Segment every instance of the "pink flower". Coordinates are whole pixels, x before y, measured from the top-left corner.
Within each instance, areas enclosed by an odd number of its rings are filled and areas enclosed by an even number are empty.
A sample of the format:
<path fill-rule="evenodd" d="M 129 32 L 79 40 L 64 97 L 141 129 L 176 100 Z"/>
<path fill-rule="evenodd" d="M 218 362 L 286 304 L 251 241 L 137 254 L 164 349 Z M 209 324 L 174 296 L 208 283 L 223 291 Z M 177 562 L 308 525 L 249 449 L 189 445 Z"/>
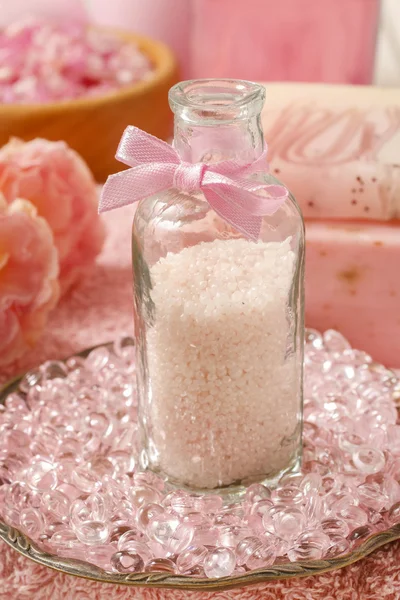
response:
<path fill-rule="evenodd" d="M 35 205 L 39 215 L 45 218 L 53 231 L 54 241 L 59 254 L 61 291 L 65 292 L 77 279 L 84 268 L 91 264 L 101 249 L 104 238 L 104 227 L 97 214 L 97 205 L 98 201 L 96 184 L 89 169 L 80 156 L 63 142 L 52 142 L 41 138 L 26 142 L 14 138 L 0 150 L 0 189 L 9 204 L 18 197 L 25 198 Z"/>
<path fill-rule="evenodd" d="M 58 270 L 58 258 L 51 230 L 45 220 L 37 215 L 37 209 L 27 200 L 17 199 L 8 205 L 0 194 L 0 366 L 10 363 L 21 355 L 36 342 L 44 327 L 50 310 L 56 305 L 59 297 Z"/>

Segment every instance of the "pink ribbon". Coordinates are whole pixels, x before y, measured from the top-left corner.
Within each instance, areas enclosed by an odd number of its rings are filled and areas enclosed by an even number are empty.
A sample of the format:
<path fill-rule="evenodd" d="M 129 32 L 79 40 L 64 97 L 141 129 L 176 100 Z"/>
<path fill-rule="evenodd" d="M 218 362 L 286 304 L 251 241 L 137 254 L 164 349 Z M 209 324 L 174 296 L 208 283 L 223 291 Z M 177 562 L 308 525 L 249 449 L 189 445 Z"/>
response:
<path fill-rule="evenodd" d="M 116 155 L 116 159 L 132 168 L 109 176 L 104 186 L 98 212 L 103 212 L 134 203 L 162 191 L 173 188 L 190 194 L 201 190 L 212 209 L 223 219 L 247 237 L 256 241 L 260 234 L 263 216 L 273 214 L 281 206 L 288 196 L 288 190 L 283 186 L 266 184 L 248 179 L 251 175 L 266 168 L 266 150 L 253 162 L 244 165 L 234 160 L 225 161 L 213 164 L 183 162 L 175 149 L 165 142 L 133 126 L 129 126 L 123 134 Z"/>

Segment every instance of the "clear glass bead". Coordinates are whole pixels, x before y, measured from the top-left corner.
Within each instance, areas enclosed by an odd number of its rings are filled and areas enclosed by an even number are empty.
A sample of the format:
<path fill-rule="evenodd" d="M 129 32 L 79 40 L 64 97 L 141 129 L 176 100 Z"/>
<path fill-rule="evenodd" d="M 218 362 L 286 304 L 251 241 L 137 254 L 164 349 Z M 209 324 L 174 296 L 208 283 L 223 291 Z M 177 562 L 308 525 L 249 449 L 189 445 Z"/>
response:
<path fill-rule="evenodd" d="M 180 552 L 176 562 L 178 568 L 181 573 L 186 573 L 191 571 L 197 566 L 202 564 L 207 553 L 207 549 L 203 546 L 191 546 L 191 547 L 181 553 Z"/>
<path fill-rule="evenodd" d="M 204 560 L 204 570 L 207 577 L 212 578 L 217 578 L 226 577 L 232 574 L 235 568 L 236 560 L 234 552 L 227 548 L 216 548 L 213 550 L 209 551 Z"/>
<path fill-rule="evenodd" d="M 144 563 L 143 559 L 140 555 L 125 551 L 117 551 L 111 558 L 111 562 L 112 568 L 116 571 L 120 573 L 135 573 L 142 572 L 144 568 Z"/>

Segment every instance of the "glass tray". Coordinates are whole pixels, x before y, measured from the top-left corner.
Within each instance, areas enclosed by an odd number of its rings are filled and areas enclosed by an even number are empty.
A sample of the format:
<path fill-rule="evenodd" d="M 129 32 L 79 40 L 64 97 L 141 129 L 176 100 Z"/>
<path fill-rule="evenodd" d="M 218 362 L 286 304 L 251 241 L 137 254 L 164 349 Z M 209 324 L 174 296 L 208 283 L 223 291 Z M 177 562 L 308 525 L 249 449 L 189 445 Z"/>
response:
<path fill-rule="evenodd" d="M 362 539 L 350 552 L 331 558 L 324 558 L 316 560 L 306 560 L 293 562 L 280 560 L 271 566 L 248 571 L 226 577 L 210 578 L 164 572 L 117 573 L 108 572 L 88 562 L 71 558 L 65 558 L 46 552 L 22 532 L 0 520 L 0 538 L 22 555 L 40 564 L 67 574 L 101 582 L 138 586 L 173 588 L 179 589 L 212 591 L 252 585 L 271 580 L 308 576 L 322 573 L 347 566 L 363 558 L 383 545 L 400 538 L 400 516 L 396 524 L 389 523 L 385 516 L 379 523 L 378 530 Z M 23 376 L 11 381 L 0 390 L 0 403 L 4 404 L 7 398 L 18 389 Z M 400 388 L 396 384 L 393 399 L 397 409 Z M 380 372 L 383 368 L 370 361 L 368 370 Z M 309 330 L 307 338 L 310 345 L 318 334 Z M 90 348 L 77 356 L 86 357 L 94 349 Z M 104 346 L 112 351 L 112 343 Z M 385 370 L 388 377 L 391 372 Z"/>

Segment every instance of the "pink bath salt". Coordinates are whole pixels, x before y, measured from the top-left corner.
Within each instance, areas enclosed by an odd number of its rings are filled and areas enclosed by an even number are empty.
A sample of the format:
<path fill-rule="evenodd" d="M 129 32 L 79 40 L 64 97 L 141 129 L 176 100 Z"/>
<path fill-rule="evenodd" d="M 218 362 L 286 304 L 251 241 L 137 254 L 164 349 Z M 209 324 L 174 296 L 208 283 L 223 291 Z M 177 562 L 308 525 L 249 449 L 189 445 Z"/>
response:
<path fill-rule="evenodd" d="M 10 363 L 34 345 L 42 332 L 51 310 L 57 302 L 59 295 L 57 252 L 53 242 L 51 231 L 45 220 L 39 217 L 34 206 L 26 200 L 17 199 L 8 205 L 0 193 L 0 366 Z"/>
<path fill-rule="evenodd" d="M 85 268 L 92 264 L 95 258 L 100 251 L 104 240 L 104 227 L 97 213 L 98 194 L 96 184 L 89 169 L 81 157 L 63 142 L 54 142 L 42 139 L 37 139 L 27 142 L 13 139 L 0 150 L 0 190 L 8 204 L 18 197 L 26 198 L 37 207 L 38 214 L 46 219 L 52 231 L 59 258 L 61 291 L 65 292 L 79 277 Z"/>
<path fill-rule="evenodd" d="M 103 31 L 88 28 L 82 23 L 74 21 L 53 21 L 28 19 L 8 25 L 0 33 L 0 102 L 4 104 L 42 103 L 74 99 L 87 95 L 103 94 L 150 77 L 152 72 L 152 67 L 147 57 L 131 42 L 127 43 L 115 36 Z"/>
<path fill-rule="evenodd" d="M 154 325 L 147 334 L 152 401 L 149 407 L 152 443 L 158 452 L 160 466 L 165 473 L 190 486 L 213 488 L 239 481 L 248 476 L 259 476 L 277 472 L 290 465 L 299 440 L 295 433 L 298 421 L 299 395 L 296 361 L 293 357 L 285 358 L 289 332 L 287 304 L 294 260 L 289 241 L 254 244 L 243 239 L 218 240 L 189 247 L 176 254 L 170 253 L 151 268 L 152 299 L 157 309 Z M 292 441 L 281 444 L 284 439 Z"/>

